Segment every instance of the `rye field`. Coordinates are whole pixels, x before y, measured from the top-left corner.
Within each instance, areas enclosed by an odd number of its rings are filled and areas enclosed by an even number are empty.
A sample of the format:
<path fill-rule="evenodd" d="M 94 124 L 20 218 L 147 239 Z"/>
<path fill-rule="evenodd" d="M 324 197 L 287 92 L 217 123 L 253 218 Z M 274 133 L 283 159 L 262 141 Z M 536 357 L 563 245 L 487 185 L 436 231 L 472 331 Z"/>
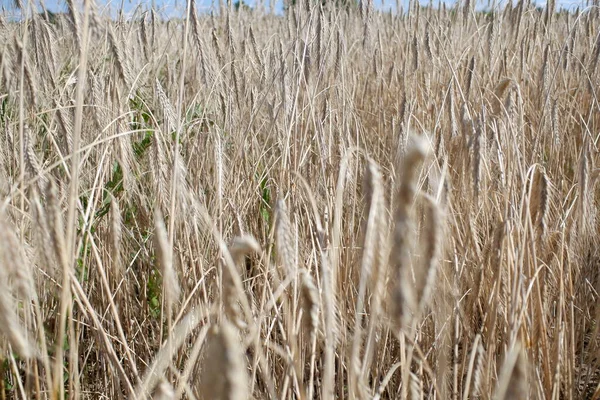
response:
<path fill-rule="evenodd" d="M 244 399 L 442 399 L 600 399 L 600 187 L 600 10 L 598 2 L 565 12 L 551 0 L 541 9 L 527 0 L 483 10 L 471 1 L 436 7 L 412 2 L 401 12 L 385 12 L 371 2 L 298 1 L 276 14 L 267 7 L 222 2 L 210 13 L 199 11 L 194 0 L 183 1 L 184 15 L 169 18 L 148 6 L 141 6 L 131 15 L 110 15 L 100 3 L 66 1 L 66 13 L 48 13 L 38 1 L 15 1 L 18 18 L 0 15 L 0 399 Z"/>

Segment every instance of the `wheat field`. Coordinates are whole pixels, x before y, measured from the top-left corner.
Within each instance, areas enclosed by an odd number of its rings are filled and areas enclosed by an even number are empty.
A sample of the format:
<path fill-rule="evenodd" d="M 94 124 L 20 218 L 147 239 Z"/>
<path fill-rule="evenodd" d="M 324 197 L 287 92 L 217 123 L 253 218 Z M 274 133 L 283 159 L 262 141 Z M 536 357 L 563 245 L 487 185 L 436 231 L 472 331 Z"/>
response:
<path fill-rule="evenodd" d="M 139 7 L 131 17 L 109 15 L 92 0 L 67 2 L 68 13 L 50 14 L 35 2 L 16 1 L 21 18 L 0 17 L 0 399 L 596 399 L 600 399 L 600 266 L 598 200 L 600 117 L 600 8 L 598 3 L 570 11 L 558 10 L 553 0 L 542 9 L 525 0 L 483 12 L 471 1 L 436 8 L 413 2 L 402 13 L 383 12 L 371 3 L 297 2 L 277 15 L 261 4 L 253 8 L 222 2 L 213 13 L 199 13 L 193 0 L 188 1 L 183 16 L 169 19 L 150 8 Z"/>

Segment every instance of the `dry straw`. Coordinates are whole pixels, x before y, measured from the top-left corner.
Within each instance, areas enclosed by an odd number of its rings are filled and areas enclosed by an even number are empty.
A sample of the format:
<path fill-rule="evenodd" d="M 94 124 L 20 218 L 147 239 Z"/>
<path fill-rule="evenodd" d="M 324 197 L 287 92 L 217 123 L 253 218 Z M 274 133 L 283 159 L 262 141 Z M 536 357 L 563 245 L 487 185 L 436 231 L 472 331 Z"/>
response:
<path fill-rule="evenodd" d="M 139 10 L 127 21 L 123 9 L 115 20 L 86 0 L 84 13 L 76 0 L 68 0 L 68 15 L 32 14 L 26 1 L 14 20 L 0 14 L 0 191 L 1 224 L 0 341 L 3 357 L 0 399 L 102 395 L 108 398 L 268 398 L 329 399 L 488 398 L 549 397 L 598 398 L 600 383 L 593 371 L 598 339 L 598 301 L 597 150 L 600 40 L 597 8 L 557 13 L 552 1 L 543 12 L 525 1 L 503 5 L 483 14 L 471 0 L 457 9 L 425 7 L 411 0 L 408 12 L 385 13 L 366 0 L 357 8 L 299 0 L 281 15 L 224 2 L 220 13 L 205 14 L 190 1 L 187 18 L 160 18 L 160 9 Z M 516 339 L 527 341 L 527 352 L 512 350 Z M 201 363 L 205 388 L 193 378 Z M 261 254 L 257 241 L 269 250 Z"/>

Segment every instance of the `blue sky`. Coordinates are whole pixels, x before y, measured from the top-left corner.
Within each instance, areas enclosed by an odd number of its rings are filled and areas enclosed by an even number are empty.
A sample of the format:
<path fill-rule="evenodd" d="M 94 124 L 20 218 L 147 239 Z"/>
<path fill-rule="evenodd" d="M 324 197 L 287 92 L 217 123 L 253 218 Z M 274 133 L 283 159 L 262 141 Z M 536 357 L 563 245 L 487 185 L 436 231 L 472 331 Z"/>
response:
<path fill-rule="evenodd" d="M 181 15 L 185 7 L 187 0 L 95 0 L 99 7 L 105 11 L 110 11 L 114 16 L 122 4 L 126 14 L 131 14 L 140 5 L 145 8 L 151 6 L 154 1 L 162 16 L 165 17 L 177 15 Z M 59 11 L 65 9 L 65 0 L 42 0 L 48 9 L 52 11 Z M 569 9 L 573 9 L 578 6 L 585 6 L 587 1 L 569 0 L 557 0 L 558 5 Z M 218 4 L 218 0 L 196 0 L 198 11 L 209 11 L 214 4 Z M 375 0 L 376 6 L 381 9 L 395 9 L 396 4 L 396 0 Z M 13 0 L 0 0 L 2 11 L 12 8 Z M 271 1 L 278 3 L 277 9 L 281 9 L 282 0 L 261 0 L 268 6 Z M 258 0 L 244 0 L 245 3 L 254 6 Z M 479 0 L 478 4 L 485 7 L 487 0 Z M 538 5 L 545 5 L 545 0 L 535 0 Z M 405 8 L 409 0 L 401 0 Z M 452 4 L 457 0 L 447 0 L 446 4 Z M 423 3 L 428 3 L 430 0 L 419 0 Z M 433 0 L 434 4 L 444 0 Z M 34 3 L 39 4 L 41 0 L 34 0 Z M 80 2 L 83 0 L 74 0 Z"/>

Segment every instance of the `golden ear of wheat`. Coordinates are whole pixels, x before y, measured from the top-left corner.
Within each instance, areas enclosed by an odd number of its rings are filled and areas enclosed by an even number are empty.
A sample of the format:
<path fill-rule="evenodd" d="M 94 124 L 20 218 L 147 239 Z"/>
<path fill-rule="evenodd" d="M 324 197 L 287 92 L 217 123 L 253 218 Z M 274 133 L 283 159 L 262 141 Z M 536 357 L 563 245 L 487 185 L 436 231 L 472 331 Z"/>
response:
<path fill-rule="evenodd" d="M 527 372 L 527 362 L 524 351 L 521 344 L 517 343 L 509 353 L 508 353 L 502 369 L 501 375 L 499 379 L 495 397 L 496 400 L 524 400 L 529 399 L 529 392 Z"/>
<path fill-rule="evenodd" d="M 162 274 L 163 284 L 163 288 L 167 304 L 170 308 L 179 298 L 181 291 L 176 273 L 174 268 L 172 248 L 169 243 L 169 239 L 162 215 L 158 207 L 155 212 L 155 240 L 158 259 Z"/>
<path fill-rule="evenodd" d="M 234 283 L 234 279 L 231 275 L 230 270 L 223 265 L 222 274 L 222 303 L 225 310 L 225 314 L 229 321 L 234 324 L 237 328 L 242 329 L 246 328 L 248 323 L 245 319 L 239 303 L 239 295 Z M 260 253 L 261 249 L 257 241 L 251 235 L 245 235 L 240 237 L 236 237 L 232 242 L 228 249 L 235 268 L 237 268 L 237 273 L 241 274 L 244 263 L 245 257 L 253 253 Z"/>
<path fill-rule="evenodd" d="M 26 329 L 22 326 L 17 312 L 18 308 L 13 297 L 13 290 L 21 297 L 23 301 L 30 302 L 35 295 L 29 266 L 23 254 L 23 250 L 11 224 L 6 221 L 4 215 L 0 215 L 0 334 L 4 336 L 14 351 L 22 357 L 27 358 L 33 357 L 36 353 L 35 347 L 28 337 Z"/>
<path fill-rule="evenodd" d="M 410 211 L 416 195 L 416 181 L 420 172 L 420 168 L 430 150 L 429 144 L 425 138 L 420 136 L 413 136 L 409 142 L 409 146 L 405 154 L 401 169 L 402 176 L 396 199 L 392 251 L 390 257 L 390 262 L 394 272 L 395 280 L 391 298 L 393 318 L 399 327 L 405 326 L 418 305 L 418 299 L 412 279 L 412 264 L 410 252 L 414 238 L 413 223 L 411 219 Z"/>
<path fill-rule="evenodd" d="M 246 360 L 240 343 L 239 332 L 229 321 L 223 320 L 220 325 L 211 327 L 207 339 L 206 348 L 201 372 L 199 392 L 200 399 L 211 400 L 242 400 L 248 398 L 248 379 L 246 369 Z"/>

